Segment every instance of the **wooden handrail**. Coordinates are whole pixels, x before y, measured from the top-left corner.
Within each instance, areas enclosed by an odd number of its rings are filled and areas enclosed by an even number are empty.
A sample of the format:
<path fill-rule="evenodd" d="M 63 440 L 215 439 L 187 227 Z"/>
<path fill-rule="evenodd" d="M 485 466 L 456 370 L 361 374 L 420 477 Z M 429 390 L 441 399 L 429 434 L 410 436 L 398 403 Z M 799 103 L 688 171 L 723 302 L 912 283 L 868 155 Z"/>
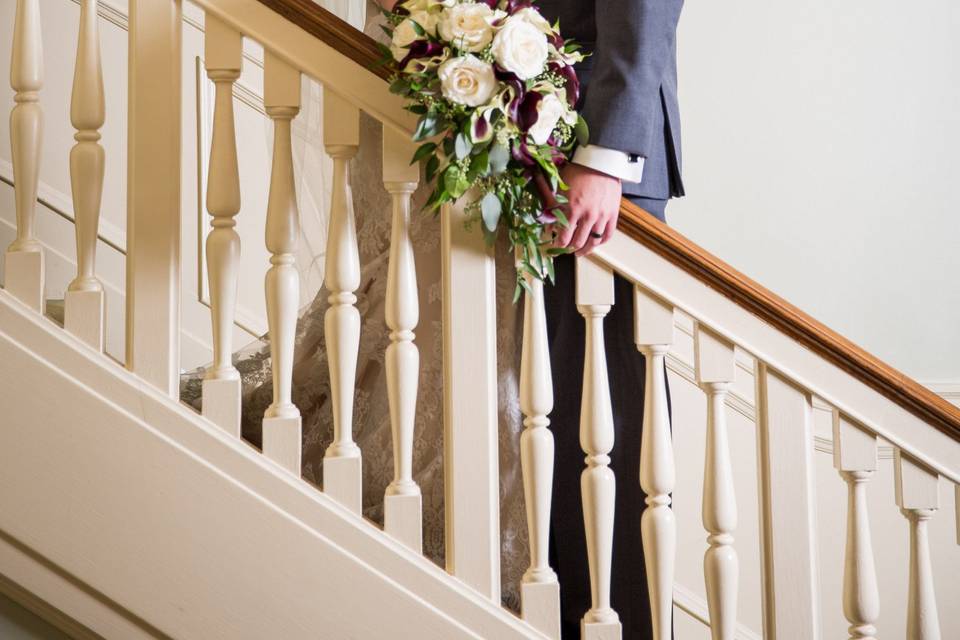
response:
<path fill-rule="evenodd" d="M 952 438 L 960 442 L 960 409 L 834 331 L 700 247 L 625 199 L 621 205 L 618 229 L 748 310 Z M 310 0 L 257 0 L 349 58 L 386 80 L 390 72 L 380 64 L 380 53 L 374 40 Z"/>

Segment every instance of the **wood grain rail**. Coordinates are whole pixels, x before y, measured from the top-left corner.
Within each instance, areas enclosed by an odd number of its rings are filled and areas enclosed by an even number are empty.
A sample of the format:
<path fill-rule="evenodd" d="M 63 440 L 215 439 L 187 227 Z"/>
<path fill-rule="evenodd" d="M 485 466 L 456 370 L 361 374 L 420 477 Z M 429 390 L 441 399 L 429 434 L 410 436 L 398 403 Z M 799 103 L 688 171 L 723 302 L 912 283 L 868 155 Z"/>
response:
<path fill-rule="evenodd" d="M 957 441 L 960 441 L 960 409 L 816 320 L 629 202 L 624 200 L 621 207 L 618 229 L 729 298 Z M 381 56 L 374 40 L 310 0 L 258 0 L 263 4 L 385 80 L 390 72 L 379 64 Z"/>

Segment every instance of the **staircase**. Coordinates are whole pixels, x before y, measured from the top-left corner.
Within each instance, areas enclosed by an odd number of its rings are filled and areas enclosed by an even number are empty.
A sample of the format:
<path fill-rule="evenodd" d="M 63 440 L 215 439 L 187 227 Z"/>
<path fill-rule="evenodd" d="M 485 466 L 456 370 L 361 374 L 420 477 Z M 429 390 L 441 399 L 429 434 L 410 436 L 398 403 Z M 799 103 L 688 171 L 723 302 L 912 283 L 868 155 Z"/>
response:
<path fill-rule="evenodd" d="M 373 42 L 309 0 L 197 0 L 204 26 L 204 71 L 217 88 L 205 198 L 212 225 L 206 239 L 214 359 L 203 381 L 202 415 L 179 401 L 181 337 L 181 3 L 174 0 L 130 0 L 124 363 L 105 355 L 105 289 L 95 269 L 106 151 L 101 142 L 104 98 L 96 0 L 81 0 L 71 119 L 77 142 L 70 156 L 78 270 L 65 295 L 62 327 L 45 315 L 45 251 L 37 232 L 43 72 L 39 0 L 17 0 L 10 82 L 16 95 L 10 123 L 16 204 L 16 240 L 6 249 L 0 311 L 0 589 L 77 638 L 559 638 L 559 585 L 547 557 L 554 448 L 548 418 L 553 408 L 541 285 L 534 280 L 525 296 L 520 401 L 526 427 L 520 443 L 531 567 L 522 577 L 520 616 L 502 606 L 494 257 L 478 234 L 464 231 L 462 207 L 449 207 L 441 217 L 444 383 L 445 569 L 422 555 L 422 497 L 411 473 L 419 359 L 415 338 L 419 301 L 409 235 L 411 196 L 421 176 L 411 167 L 413 118 L 388 90 Z M 618 617 L 609 605 L 613 494 L 606 467 L 614 443 L 603 351 L 603 318 L 614 304 L 634 304 L 637 320 L 634 345 L 648 358 L 642 460 L 644 546 L 655 638 L 737 638 L 798 639 L 898 637 L 923 640 L 960 637 L 960 615 L 947 605 L 960 591 L 960 516 L 947 542 L 938 528 L 944 486 L 960 502 L 960 411 L 625 201 L 613 241 L 577 263 L 577 307 L 588 327 L 581 440 L 589 463 L 583 470 L 593 603 L 582 629 L 585 640 L 620 638 Z M 383 123 L 383 185 L 394 201 L 386 321 L 392 332 L 386 356 L 395 476 L 384 492 L 384 528 L 361 518 L 361 451 L 353 437 L 354 378 L 361 330 L 356 303 L 360 268 L 348 166 L 358 152 L 360 111 Z M 301 75 L 324 85 L 324 144 L 334 166 L 324 283 L 332 302 L 325 321 L 336 434 L 324 457 L 323 491 L 301 479 L 302 424 L 291 390 L 299 284 L 294 259 L 299 225 L 290 127 L 301 106 Z M 263 109 L 274 124 L 269 201 L 263 223 L 270 260 L 265 280 L 275 396 L 263 419 L 262 452 L 240 438 L 241 382 L 231 359 L 237 315 L 240 174 L 233 104 L 246 40 L 263 46 Z M 874 497 L 888 460 L 903 545 L 874 548 L 875 522 L 890 519 Z M 816 452 L 829 450 L 847 504 L 827 503 Z M 636 283 L 633 300 L 614 300 L 613 273 Z M 684 510 L 702 497 L 702 525 L 691 535 Z M 664 364 L 686 389 L 672 382 L 675 427 L 671 435 Z M 823 537 L 832 520 L 841 520 L 846 542 Z M 702 572 L 693 588 L 686 572 L 692 557 Z M 744 482 L 756 492 L 755 508 L 743 495 Z M 839 546 L 833 573 L 823 563 Z"/>

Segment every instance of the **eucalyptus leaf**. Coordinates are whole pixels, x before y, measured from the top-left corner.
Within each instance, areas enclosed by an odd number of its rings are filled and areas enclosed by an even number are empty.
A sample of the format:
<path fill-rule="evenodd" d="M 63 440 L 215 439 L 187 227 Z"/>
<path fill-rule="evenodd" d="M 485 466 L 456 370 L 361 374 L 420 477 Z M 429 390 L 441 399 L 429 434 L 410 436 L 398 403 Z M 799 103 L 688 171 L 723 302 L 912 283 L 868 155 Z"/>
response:
<path fill-rule="evenodd" d="M 411 165 L 417 163 L 431 154 L 435 151 L 437 147 L 436 143 L 428 142 L 420 146 L 416 151 L 410 163 Z"/>
<path fill-rule="evenodd" d="M 582 146 L 587 145 L 589 138 L 589 130 L 586 122 L 583 117 L 578 115 L 577 122 L 575 126 L 574 131 L 578 144 Z"/>
<path fill-rule="evenodd" d="M 496 141 L 490 148 L 489 155 L 489 163 L 491 174 L 497 174 L 501 173 L 505 170 L 510 158 L 510 153 L 508 147 Z"/>
<path fill-rule="evenodd" d="M 499 219 L 501 215 L 502 205 L 496 194 L 492 192 L 488 192 L 483 197 L 480 204 L 482 217 L 484 224 L 488 230 L 492 232 L 496 230 Z"/>
<path fill-rule="evenodd" d="M 458 159 L 461 159 L 467 157 L 472 149 L 472 144 L 469 139 L 468 136 L 461 132 L 456 136 L 455 143 L 455 154 Z"/>

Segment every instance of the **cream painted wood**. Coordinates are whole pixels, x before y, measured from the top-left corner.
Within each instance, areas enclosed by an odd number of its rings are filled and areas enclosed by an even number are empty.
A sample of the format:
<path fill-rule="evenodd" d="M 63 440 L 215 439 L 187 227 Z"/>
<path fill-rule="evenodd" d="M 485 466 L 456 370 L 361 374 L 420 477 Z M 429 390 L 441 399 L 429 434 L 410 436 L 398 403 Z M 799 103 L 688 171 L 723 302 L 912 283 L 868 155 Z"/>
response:
<path fill-rule="evenodd" d="M 264 57 L 264 106 L 274 125 L 273 157 L 266 223 L 266 246 L 271 255 L 271 266 L 266 275 L 265 285 L 272 364 L 273 400 L 265 413 L 263 421 L 263 453 L 298 477 L 301 469 L 301 414 L 292 401 L 292 375 L 296 326 L 299 307 L 299 274 L 294 264 L 299 228 L 299 214 L 297 204 L 291 142 L 291 122 L 300 110 L 300 73 L 268 50 Z"/>
<path fill-rule="evenodd" d="M 418 553 L 422 550 L 422 498 L 420 489 L 413 477 L 413 449 L 417 394 L 419 379 L 419 351 L 414 341 L 419 315 L 419 304 L 414 253 L 410 235 L 411 198 L 419 180 L 419 165 L 409 162 L 416 147 L 408 138 L 384 127 L 383 134 L 383 178 L 386 190 L 391 194 L 393 206 L 389 264 L 385 306 L 386 323 L 390 330 L 390 345 L 386 348 L 385 359 L 393 443 L 394 479 L 384 492 L 384 529 Z"/>
<path fill-rule="evenodd" d="M 116 609 L 132 612 L 129 619 L 153 625 L 153 637 L 245 640 L 317 638 L 319 631 L 328 638 L 396 638 L 400 640 L 532 639 L 542 637 L 518 618 L 344 508 L 307 484 L 299 481 L 248 446 L 108 360 L 91 354 L 80 342 L 0 290 L 0 405 L 5 409 L 0 452 L 0 528 L 8 539 L 15 539 Z M 135 638 L 134 634 L 104 633 L 107 638 Z"/>
<path fill-rule="evenodd" d="M 445 530 L 446 569 L 494 602 L 500 603 L 499 466 L 495 298 L 496 288 L 493 250 L 476 231 L 467 229 L 464 223 L 471 217 L 463 208 L 476 197 L 466 194 L 461 200 L 441 209 L 441 224 L 443 368 Z"/>
<path fill-rule="evenodd" d="M 757 414 L 763 580 L 763 613 L 764 637 L 770 640 L 797 638 L 821 640 L 819 596 L 812 453 L 814 447 L 810 395 L 762 361 L 756 373 Z"/>
<path fill-rule="evenodd" d="M 586 324 L 584 366 L 580 426 L 580 444 L 586 456 L 586 467 L 581 476 L 581 487 L 591 588 L 591 607 L 581 620 L 581 637 L 585 640 L 604 640 L 621 637 L 621 625 L 617 612 L 611 607 L 610 590 L 616 484 L 614 474 L 609 465 L 609 454 L 614 445 L 614 429 L 606 360 L 603 321 L 614 303 L 613 273 L 598 263 L 586 258 L 577 258 L 576 263 L 576 305 Z"/>
<path fill-rule="evenodd" d="M 645 358 L 645 390 L 640 461 L 640 485 L 646 495 L 646 506 L 641 517 L 641 528 L 649 595 L 653 636 L 654 640 L 669 640 L 672 636 L 672 597 L 676 550 L 676 524 L 670 497 L 675 485 L 675 466 L 666 383 L 665 357 L 672 343 L 675 323 L 673 307 L 640 287 L 634 287 L 635 344 Z"/>
<path fill-rule="evenodd" d="M 524 429 L 520 440 L 524 495 L 530 551 L 530 566 L 523 576 L 521 585 L 522 615 L 526 621 L 549 637 L 560 640 L 560 606 L 558 577 L 549 564 L 549 541 L 554 465 L 554 436 L 547 426 L 551 423 L 548 417 L 554 406 L 552 375 L 547 331 L 543 281 L 527 273 L 525 277 L 529 288 L 525 293 L 519 389 L 520 408 L 524 415 Z"/>
<path fill-rule="evenodd" d="M 42 247 L 36 236 L 36 205 L 43 127 L 43 113 L 38 99 L 43 81 L 43 54 L 39 0 L 17 0 L 13 32 L 13 43 L 10 73 L 10 83 L 15 93 L 14 98 L 15 105 L 10 114 L 11 155 L 15 185 L 16 239 L 8 246 L 5 256 L 5 289 L 39 313 L 44 312 L 44 256 Z"/>
<path fill-rule="evenodd" d="M 173 398 L 179 398 L 181 235 L 181 67 L 182 12 L 180 0 L 129 0 L 127 203 L 126 305 L 126 364 L 129 369 Z"/>
<path fill-rule="evenodd" d="M 941 635 L 929 543 L 928 523 L 939 508 L 938 484 L 940 477 L 897 447 L 894 462 L 896 503 L 907 520 L 910 528 L 910 561 L 907 623 L 906 640 L 940 640 Z"/>
<path fill-rule="evenodd" d="M 105 104 L 96 0 L 81 0 L 78 40 L 71 101 L 71 123 L 76 130 L 75 138 L 76 142 L 70 153 L 70 169 L 77 251 L 77 276 L 69 285 L 65 294 L 64 328 L 98 351 L 103 351 L 105 339 L 105 292 L 101 282 L 96 275 L 96 255 L 105 164 L 105 151 L 99 142 L 101 136 L 99 131 L 105 120 Z"/>
<path fill-rule="evenodd" d="M 880 599 L 873 553 L 866 494 L 866 484 L 877 471 L 877 451 L 876 436 L 850 420 L 838 411 L 833 412 L 833 448 L 834 466 L 848 485 L 847 528 L 843 582 L 843 606 L 844 614 L 850 624 L 849 633 L 851 640 L 863 639 L 875 640 L 877 631 L 875 625 L 880 613 Z"/>
<path fill-rule="evenodd" d="M 954 494 L 955 500 L 954 504 L 955 508 L 955 513 L 957 536 L 957 542 L 960 546 L 960 485 L 954 485 Z"/>
<path fill-rule="evenodd" d="M 234 219 L 241 207 L 240 187 L 233 103 L 233 88 L 242 71 L 242 36 L 212 15 L 205 19 L 205 69 L 210 80 L 214 82 L 216 95 L 207 183 L 206 204 L 213 226 L 206 239 L 206 256 L 213 339 L 213 360 L 204 377 L 202 391 L 203 415 L 235 437 L 240 437 L 241 413 L 241 381 L 239 373 L 232 363 L 232 341 L 237 302 L 241 244 Z"/>
<path fill-rule="evenodd" d="M 324 491 L 356 514 L 360 515 L 362 506 L 362 468 L 361 451 L 353 439 L 353 407 L 361 322 L 355 292 L 360 283 L 360 268 L 350 176 L 349 164 L 359 149 L 359 110 L 328 89 L 324 91 L 323 108 L 324 145 L 333 162 L 332 191 L 325 263 L 324 285 L 329 293 L 329 306 L 323 318 L 330 376 L 334 430 L 333 441 L 325 452 L 323 468 Z"/>
<path fill-rule="evenodd" d="M 726 399 L 729 391 L 734 382 L 737 365 L 734 345 L 701 324 L 696 323 L 694 337 L 696 379 L 707 395 L 707 424 L 702 511 L 703 526 L 709 533 L 707 540 L 709 547 L 705 553 L 703 563 L 712 640 L 734 640 L 736 632 L 739 573 L 739 561 L 737 552 L 733 545 L 738 516 L 727 430 Z"/>

